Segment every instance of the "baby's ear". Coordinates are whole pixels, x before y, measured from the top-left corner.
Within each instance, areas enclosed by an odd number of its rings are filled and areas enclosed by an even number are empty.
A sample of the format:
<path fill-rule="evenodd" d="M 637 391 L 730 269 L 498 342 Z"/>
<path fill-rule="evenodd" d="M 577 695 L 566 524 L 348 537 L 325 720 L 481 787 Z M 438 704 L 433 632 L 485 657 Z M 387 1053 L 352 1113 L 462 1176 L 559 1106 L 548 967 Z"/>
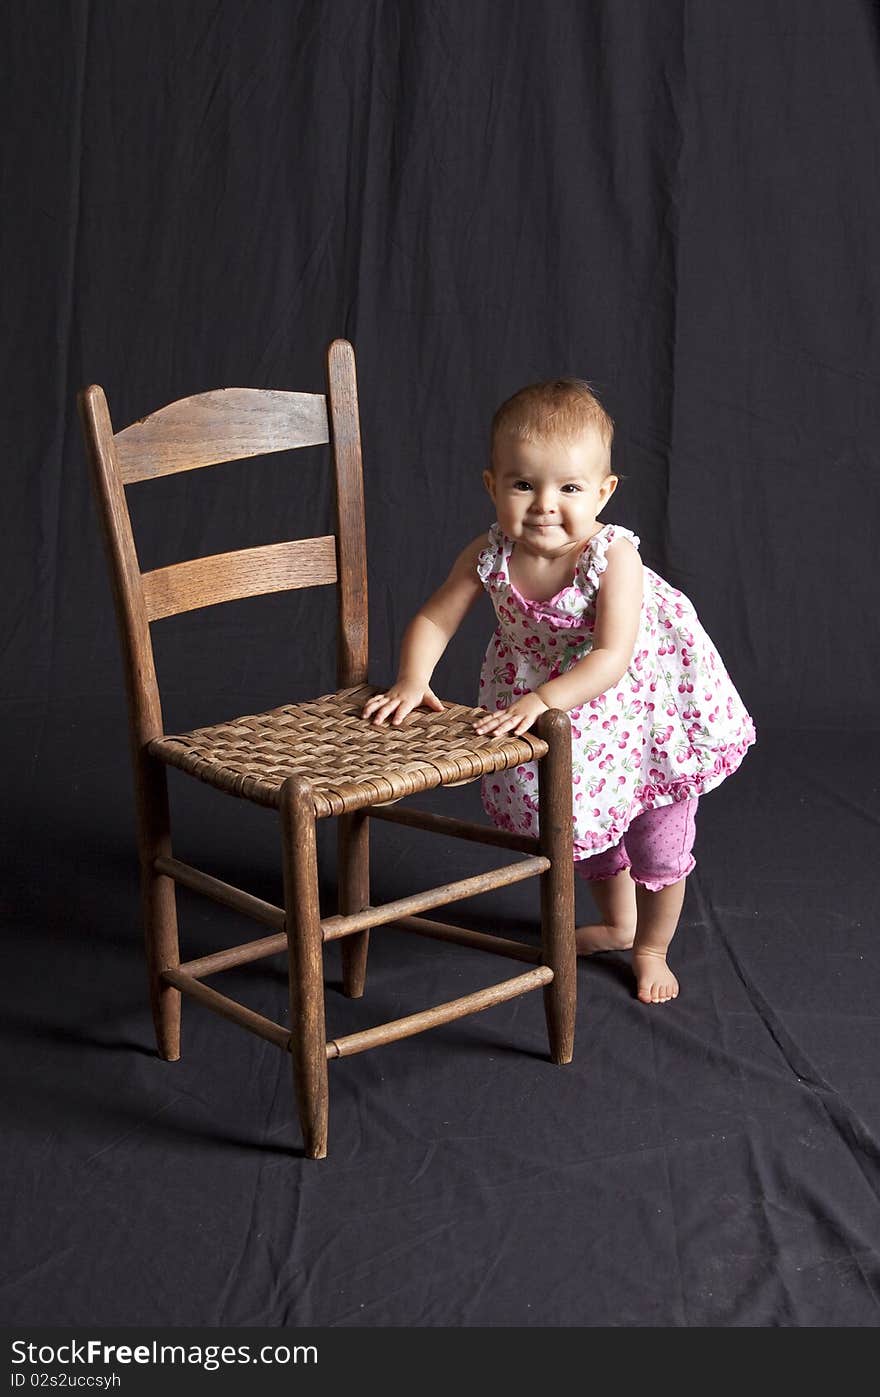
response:
<path fill-rule="evenodd" d="M 494 474 L 491 470 L 487 469 L 483 471 L 482 479 L 487 490 L 494 503 L 496 496 L 496 483 Z"/>

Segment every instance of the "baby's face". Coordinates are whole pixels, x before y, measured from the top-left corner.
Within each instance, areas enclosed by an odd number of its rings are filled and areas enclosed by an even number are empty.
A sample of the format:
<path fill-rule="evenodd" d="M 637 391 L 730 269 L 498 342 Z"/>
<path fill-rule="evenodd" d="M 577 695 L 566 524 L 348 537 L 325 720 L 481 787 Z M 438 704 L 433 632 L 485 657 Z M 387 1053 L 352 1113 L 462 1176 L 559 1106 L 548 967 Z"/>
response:
<path fill-rule="evenodd" d="M 598 432 L 592 430 L 574 441 L 524 442 L 504 437 L 495 444 L 495 471 L 484 471 L 483 479 L 497 509 L 498 522 L 505 533 L 536 555 L 551 558 L 561 555 L 596 532 L 597 515 L 615 490 L 618 478 L 608 473 L 608 452 Z"/>

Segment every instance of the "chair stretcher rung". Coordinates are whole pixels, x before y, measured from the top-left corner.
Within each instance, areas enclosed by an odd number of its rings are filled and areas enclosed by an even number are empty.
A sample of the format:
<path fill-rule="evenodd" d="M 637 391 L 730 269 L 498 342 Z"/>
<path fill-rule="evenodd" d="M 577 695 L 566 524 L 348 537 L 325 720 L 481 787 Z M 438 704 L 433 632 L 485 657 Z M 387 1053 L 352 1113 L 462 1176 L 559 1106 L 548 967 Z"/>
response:
<path fill-rule="evenodd" d="M 233 967 L 253 962 L 272 955 L 288 951 L 288 940 L 285 932 L 268 937 L 258 939 L 232 947 L 186 962 L 181 962 L 178 969 L 195 979 L 200 979 Z"/>
<path fill-rule="evenodd" d="M 439 939 L 467 945 L 529 961 L 540 960 L 540 951 L 522 944 L 419 918 L 415 914 L 538 875 L 550 868 L 550 861 L 542 856 L 531 856 L 510 865 L 345 916 L 334 916 L 321 920 L 323 940 L 334 940 L 364 929 L 395 923 L 401 928 Z M 154 861 L 155 868 L 183 885 L 241 913 L 269 925 L 284 928 L 285 918 L 283 910 L 174 858 L 161 856 Z M 275 935 L 240 944 L 179 964 L 178 971 L 194 980 L 286 951 L 288 942 L 285 930 L 279 930 Z"/>
<path fill-rule="evenodd" d="M 547 966 L 540 966 L 525 973 L 465 996 L 418 1013 L 329 1041 L 326 1046 L 327 1056 L 330 1060 L 353 1055 L 366 1050 L 410 1036 L 511 999 L 547 984 L 553 979 L 553 970 Z"/>
<path fill-rule="evenodd" d="M 159 856 L 154 861 L 155 870 L 173 878 L 178 883 L 191 889 L 279 931 L 283 930 L 285 922 L 284 910 L 179 860 L 166 856 Z"/>
<path fill-rule="evenodd" d="M 365 814 L 370 818 L 436 833 L 527 853 L 536 853 L 540 847 L 538 837 L 520 835 L 491 826 L 403 806 L 399 808 L 373 806 L 366 809 Z"/>
<path fill-rule="evenodd" d="M 160 855 L 154 862 L 155 871 L 171 876 L 176 882 L 276 929 L 278 936 L 247 943 L 186 964 L 187 973 L 205 975 L 212 972 L 206 968 L 209 961 L 218 970 L 276 953 L 284 949 L 284 910 L 175 858 Z M 346 916 L 332 916 L 321 921 L 324 940 L 331 940 L 504 886 L 528 879 L 549 870 L 550 861 L 544 856 L 528 856 L 512 864 Z"/>
<path fill-rule="evenodd" d="M 536 963 L 541 961 L 542 951 L 539 947 L 419 917 L 401 917 L 389 926 L 393 929 L 400 929 L 431 938 L 464 945 L 527 962 Z"/>
<path fill-rule="evenodd" d="M 283 1050 L 289 1051 L 290 1035 L 289 1030 L 210 988 L 179 969 L 164 969 L 161 976 L 163 980 L 225 1018 L 271 1042 Z"/>
<path fill-rule="evenodd" d="M 365 929 L 387 924 L 404 916 L 421 912 L 497 888 L 522 881 L 542 873 L 550 868 L 550 860 L 542 856 L 533 856 L 488 872 L 412 895 L 349 915 L 324 919 L 321 924 L 325 940 L 333 940 Z"/>
<path fill-rule="evenodd" d="M 542 953 L 539 947 L 420 917 L 410 916 L 398 918 L 388 926 L 434 939 L 467 946 L 531 963 L 539 963 Z M 287 935 L 282 933 L 235 946 L 180 964 L 178 970 L 195 979 L 202 979 L 230 968 L 256 961 L 288 950 Z"/>

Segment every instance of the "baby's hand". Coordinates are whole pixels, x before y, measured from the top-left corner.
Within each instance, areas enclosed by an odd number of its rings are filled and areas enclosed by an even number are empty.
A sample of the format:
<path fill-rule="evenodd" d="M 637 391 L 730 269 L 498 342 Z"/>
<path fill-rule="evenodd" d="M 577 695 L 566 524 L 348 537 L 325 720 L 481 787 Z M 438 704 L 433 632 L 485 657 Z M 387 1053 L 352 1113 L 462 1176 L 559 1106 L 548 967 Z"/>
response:
<path fill-rule="evenodd" d="M 535 722 L 542 712 L 548 711 L 548 705 L 535 693 L 530 693 L 518 699 L 505 710 L 484 717 L 473 723 L 476 734 L 498 737 L 510 734 L 519 735 L 527 731 Z"/>
<path fill-rule="evenodd" d="M 373 695 L 363 707 L 362 718 L 371 720 L 374 724 L 381 725 L 391 718 L 391 725 L 399 727 L 407 715 L 416 707 L 424 706 L 438 712 L 444 712 L 444 706 L 428 686 L 397 681 L 386 692 Z"/>

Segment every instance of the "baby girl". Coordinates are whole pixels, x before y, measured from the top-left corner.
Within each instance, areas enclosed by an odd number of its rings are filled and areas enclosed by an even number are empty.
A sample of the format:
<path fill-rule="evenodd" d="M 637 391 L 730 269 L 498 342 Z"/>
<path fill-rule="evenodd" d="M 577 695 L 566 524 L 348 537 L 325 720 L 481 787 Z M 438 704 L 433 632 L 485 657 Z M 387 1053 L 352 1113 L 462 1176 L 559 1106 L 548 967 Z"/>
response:
<path fill-rule="evenodd" d="M 490 466 L 482 476 L 497 513 L 497 522 L 463 549 L 445 582 L 412 619 L 404 635 L 397 681 L 365 704 L 364 718 L 397 726 L 414 707 L 443 708 L 429 686 L 434 668 L 463 619 L 485 588 L 499 620 L 483 661 L 479 701 L 489 712 L 474 724 L 479 735 L 524 734 L 547 708 L 567 710 L 572 723 L 574 847 L 577 873 L 588 881 L 602 921 L 576 930 L 579 953 L 631 948 L 638 998 L 648 1004 L 674 999 L 680 987 L 665 958 L 680 917 L 687 877 L 696 865 L 692 854 L 698 798 L 735 771 L 755 736 L 753 723 L 688 598 L 641 563 L 635 534 L 598 518 L 619 483 L 610 466 L 614 423 L 582 380 L 563 379 L 527 386 L 501 405 L 492 422 Z M 506 829 L 535 835 L 538 815 L 534 763 L 483 778 L 483 805 L 493 822 Z"/>

